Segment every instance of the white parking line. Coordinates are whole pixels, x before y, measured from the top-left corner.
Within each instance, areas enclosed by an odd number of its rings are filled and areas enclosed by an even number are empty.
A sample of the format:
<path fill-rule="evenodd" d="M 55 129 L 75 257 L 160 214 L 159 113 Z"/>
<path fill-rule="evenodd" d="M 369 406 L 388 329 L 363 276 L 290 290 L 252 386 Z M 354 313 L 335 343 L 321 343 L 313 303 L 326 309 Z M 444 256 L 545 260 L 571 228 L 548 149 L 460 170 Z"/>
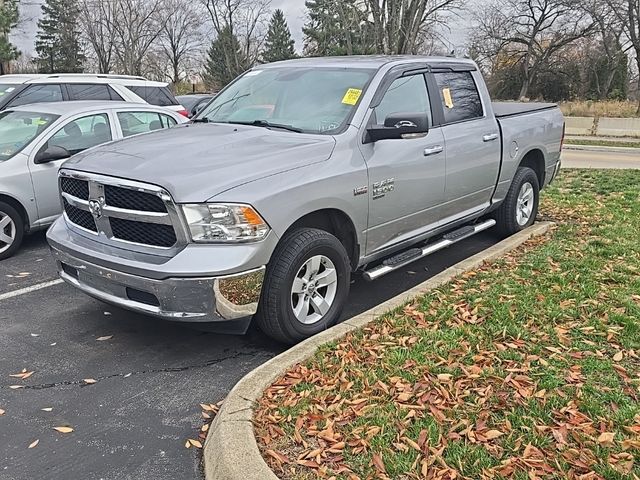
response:
<path fill-rule="evenodd" d="M 45 282 L 28 287 L 21 289 L 5 293 L 0 295 L 0 301 L 8 299 L 22 295 L 36 291 L 63 283 L 63 279 L 58 279 L 46 282 Z"/>

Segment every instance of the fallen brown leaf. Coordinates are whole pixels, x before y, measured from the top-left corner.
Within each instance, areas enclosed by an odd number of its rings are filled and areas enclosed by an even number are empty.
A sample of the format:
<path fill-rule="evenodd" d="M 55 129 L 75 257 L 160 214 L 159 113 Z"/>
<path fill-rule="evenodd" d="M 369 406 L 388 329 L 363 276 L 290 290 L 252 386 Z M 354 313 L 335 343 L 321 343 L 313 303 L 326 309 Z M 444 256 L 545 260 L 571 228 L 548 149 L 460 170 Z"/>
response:
<path fill-rule="evenodd" d="M 202 443 L 198 440 L 192 439 L 188 439 L 187 441 L 190 445 L 191 446 L 201 449 L 203 448 Z M 189 448 L 188 446 L 187 448 Z"/>
<path fill-rule="evenodd" d="M 110 335 L 106 336 L 102 336 L 97 338 L 96 341 L 104 341 L 109 340 L 113 338 L 113 335 Z"/>
<path fill-rule="evenodd" d="M 602 446 L 604 446 L 609 447 L 613 445 L 614 441 L 615 434 L 610 432 L 602 432 L 596 441 Z"/>
<path fill-rule="evenodd" d="M 4 411 L 6 410 L 0 409 L 0 416 L 4 415 L 6 412 Z"/>
<path fill-rule="evenodd" d="M 39 443 L 39 439 L 37 439 L 34 441 L 30 444 L 29 443 L 28 449 L 31 449 L 36 447 Z"/>
<path fill-rule="evenodd" d="M 83 382 L 85 382 L 85 384 L 94 384 L 98 381 L 92 378 L 87 378 L 89 379 L 83 379 Z"/>
<path fill-rule="evenodd" d="M 386 469 L 383 461 L 381 455 L 377 454 L 373 454 L 372 461 L 374 465 L 379 472 L 386 473 Z"/>
<path fill-rule="evenodd" d="M 488 440 L 492 440 L 499 437 L 503 435 L 503 432 L 502 432 L 498 430 L 490 430 L 482 434 Z"/>
<path fill-rule="evenodd" d="M 50 412 L 54 409 L 51 407 L 44 407 L 46 408 L 42 408 L 41 410 L 46 412 Z"/>
<path fill-rule="evenodd" d="M 61 433 L 66 434 L 73 432 L 74 430 L 73 428 L 69 427 L 61 426 L 63 427 L 54 427 L 54 431 L 55 430 Z"/>
<path fill-rule="evenodd" d="M 624 357 L 623 352 L 619 351 L 613 356 L 613 360 L 616 362 L 620 362 Z"/>

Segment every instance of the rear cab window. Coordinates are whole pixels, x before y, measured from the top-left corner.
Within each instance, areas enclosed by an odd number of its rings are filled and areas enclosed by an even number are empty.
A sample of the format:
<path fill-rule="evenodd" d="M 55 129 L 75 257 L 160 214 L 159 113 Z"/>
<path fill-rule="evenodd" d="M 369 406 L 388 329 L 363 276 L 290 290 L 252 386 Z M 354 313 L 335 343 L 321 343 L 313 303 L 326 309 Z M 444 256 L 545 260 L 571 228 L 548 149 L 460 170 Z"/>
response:
<path fill-rule="evenodd" d="M 149 104 L 157 106 L 168 106 L 179 105 L 179 103 L 172 94 L 168 87 L 146 86 L 142 85 L 134 86 L 127 85 L 126 87 Z"/>
<path fill-rule="evenodd" d="M 444 112 L 444 119 L 446 124 L 454 123 L 471 120 L 484 117 L 484 113 L 481 98 L 476 84 L 471 72 L 442 72 L 434 74 L 443 108 Z"/>

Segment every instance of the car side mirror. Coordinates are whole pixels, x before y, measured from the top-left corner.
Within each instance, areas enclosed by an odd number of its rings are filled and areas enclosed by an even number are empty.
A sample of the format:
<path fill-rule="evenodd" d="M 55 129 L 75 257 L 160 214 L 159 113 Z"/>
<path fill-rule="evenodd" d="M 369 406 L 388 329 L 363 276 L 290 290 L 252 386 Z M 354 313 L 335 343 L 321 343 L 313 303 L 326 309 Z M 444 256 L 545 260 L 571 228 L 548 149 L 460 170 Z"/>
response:
<path fill-rule="evenodd" d="M 66 159 L 72 156 L 70 152 L 66 149 L 60 146 L 54 145 L 50 145 L 52 146 L 47 146 L 39 151 L 36 155 L 34 161 L 35 164 L 41 164 L 48 163 L 53 161 Z"/>
<path fill-rule="evenodd" d="M 208 102 L 204 102 L 196 106 L 193 110 L 192 117 L 198 116 L 197 115 L 201 112 L 202 112 L 204 108 L 208 105 Z"/>
<path fill-rule="evenodd" d="M 425 136 L 428 132 L 428 125 L 427 116 L 423 113 L 394 113 L 389 115 L 385 119 L 384 126 L 378 125 L 372 125 L 368 127 L 367 131 L 369 142 L 376 142 L 380 140 L 391 139 L 399 139 L 410 138 L 416 136 Z"/>

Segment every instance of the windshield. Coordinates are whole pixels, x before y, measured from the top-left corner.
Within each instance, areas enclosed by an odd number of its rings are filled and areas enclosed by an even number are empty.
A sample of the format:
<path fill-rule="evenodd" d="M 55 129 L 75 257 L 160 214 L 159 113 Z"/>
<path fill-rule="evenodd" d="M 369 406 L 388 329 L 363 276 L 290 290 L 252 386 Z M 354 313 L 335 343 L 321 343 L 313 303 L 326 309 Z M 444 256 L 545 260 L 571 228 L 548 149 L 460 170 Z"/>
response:
<path fill-rule="evenodd" d="M 272 128 L 285 127 L 290 130 L 308 133 L 331 134 L 340 130 L 350 119 L 366 86 L 374 74 L 375 70 L 334 68 L 285 67 L 250 71 L 218 95 L 198 117 L 197 121 L 224 123 L 252 124 Z"/>
<path fill-rule="evenodd" d="M 25 147 L 60 116 L 45 113 L 14 111 L 0 112 L 0 162 L 7 160 L 23 149 Z"/>
<path fill-rule="evenodd" d="M 8 95 L 16 90 L 17 86 L 14 84 L 4 84 L 0 83 L 0 99 L 4 96 Z"/>

